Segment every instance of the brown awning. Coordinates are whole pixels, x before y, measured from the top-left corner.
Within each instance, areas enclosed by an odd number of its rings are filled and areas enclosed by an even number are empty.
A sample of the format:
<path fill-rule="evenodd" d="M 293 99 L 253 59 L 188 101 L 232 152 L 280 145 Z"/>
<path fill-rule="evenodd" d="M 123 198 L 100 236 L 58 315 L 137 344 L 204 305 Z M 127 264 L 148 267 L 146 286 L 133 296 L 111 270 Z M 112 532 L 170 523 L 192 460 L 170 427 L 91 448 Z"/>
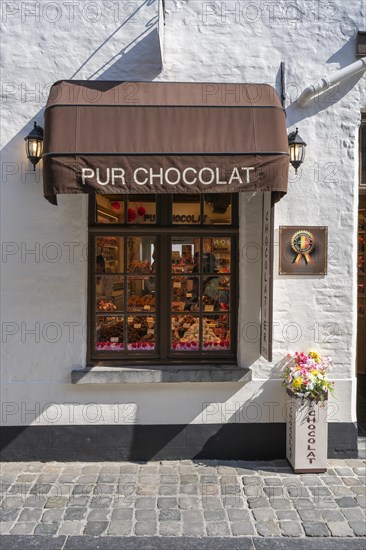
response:
<path fill-rule="evenodd" d="M 52 86 L 45 112 L 44 169 L 44 196 L 55 204 L 56 194 L 95 192 L 105 194 L 114 193 L 189 193 L 253 191 L 272 191 L 278 198 L 287 191 L 289 158 L 285 114 L 275 90 L 267 84 L 227 84 L 203 83 L 76 81 L 61 81 Z"/>

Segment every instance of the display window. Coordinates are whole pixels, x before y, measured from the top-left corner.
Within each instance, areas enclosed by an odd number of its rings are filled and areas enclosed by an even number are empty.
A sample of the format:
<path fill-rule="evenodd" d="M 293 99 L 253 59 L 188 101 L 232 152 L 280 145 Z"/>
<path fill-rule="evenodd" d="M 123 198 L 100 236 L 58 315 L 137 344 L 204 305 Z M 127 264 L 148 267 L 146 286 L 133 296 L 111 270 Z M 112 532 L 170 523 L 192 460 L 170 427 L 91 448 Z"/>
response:
<path fill-rule="evenodd" d="M 97 196 L 90 206 L 90 256 L 92 260 L 89 271 L 89 314 L 88 355 L 91 362 L 106 361 L 121 363 L 152 361 L 152 363 L 209 362 L 236 361 L 237 287 L 237 197 L 229 194 L 223 198 L 212 195 L 169 196 L 133 197 L 102 196 L 103 201 Z M 112 216 L 118 201 L 122 210 L 118 222 L 100 214 L 102 201 L 106 212 Z M 140 210 L 141 220 L 128 216 L 129 209 L 145 203 L 150 209 Z M 216 204 L 221 204 L 220 220 L 213 211 Z M 177 220 L 177 213 L 182 206 L 186 217 Z M 107 228 L 113 223 L 113 231 Z"/>

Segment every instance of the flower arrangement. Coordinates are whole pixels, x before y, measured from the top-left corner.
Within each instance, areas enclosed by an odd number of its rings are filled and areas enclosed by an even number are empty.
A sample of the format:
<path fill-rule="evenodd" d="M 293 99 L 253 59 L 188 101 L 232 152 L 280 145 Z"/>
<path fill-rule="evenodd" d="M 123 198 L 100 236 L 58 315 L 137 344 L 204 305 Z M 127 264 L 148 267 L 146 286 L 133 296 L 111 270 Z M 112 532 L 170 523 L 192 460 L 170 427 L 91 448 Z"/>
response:
<path fill-rule="evenodd" d="M 288 391 L 295 395 L 304 399 L 319 401 L 324 401 L 327 397 L 328 391 L 333 394 L 334 386 L 334 382 L 328 379 L 328 371 L 332 369 L 332 361 L 330 357 L 322 357 L 314 351 L 310 351 L 307 355 L 303 352 L 298 352 L 288 355 L 288 360 L 283 368 L 283 386 L 286 386 Z"/>

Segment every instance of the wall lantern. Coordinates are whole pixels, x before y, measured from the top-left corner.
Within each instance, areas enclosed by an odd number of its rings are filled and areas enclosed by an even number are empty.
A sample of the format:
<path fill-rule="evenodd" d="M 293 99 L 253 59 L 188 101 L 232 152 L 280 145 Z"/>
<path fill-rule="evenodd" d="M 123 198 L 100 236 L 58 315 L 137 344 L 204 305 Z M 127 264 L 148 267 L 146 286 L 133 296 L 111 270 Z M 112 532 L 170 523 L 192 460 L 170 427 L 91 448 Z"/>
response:
<path fill-rule="evenodd" d="M 295 175 L 298 169 L 303 162 L 305 157 L 305 149 L 307 145 L 298 133 L 298 127 L 295 132 L 291 132 L 288 137 L 289 152 L 291 165 L 295 168 Z"/>
<path fill-rule="evenodd" d="M 43 147 L 43 129 L 34 122 L 34 127 L 25 139 L 26 144 L 25 145 L 27 158 L 29 159 L 33 166 L 34 171 L 36 165 L 42 157 Z"/>

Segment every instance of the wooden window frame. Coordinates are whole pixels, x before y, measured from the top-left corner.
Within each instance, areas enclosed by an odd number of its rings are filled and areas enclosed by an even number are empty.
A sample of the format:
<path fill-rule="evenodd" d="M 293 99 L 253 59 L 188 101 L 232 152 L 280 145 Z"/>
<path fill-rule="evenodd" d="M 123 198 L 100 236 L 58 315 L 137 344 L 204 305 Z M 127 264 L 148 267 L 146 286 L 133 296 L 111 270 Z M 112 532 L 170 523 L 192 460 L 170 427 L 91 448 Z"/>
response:
<path fill-rule="evenodd" d="M 238 193 L 232 193 L 232 217 L 231 224 L 219 225 L 203 225 L 203 216 L 204 200 L 201 198 L 201 224 L 172 224 L 172 212 L 173 194 L 156 195 L 156 224 L 98 224 L 96 220 L 97 203 L 95 195 L 89 195 L 88 286 L 87 365 L 107 365 L 111 366 L 138 365 L 145 366 L 150 365 L 237 364 L 237 338 L 239 281 L 238 272 L 239 259 L 238 254 L 239 226 Z M 94 350 L 95 304 L 95 237 L 109 235 L 118 237 L 141 236 L 156 237 L 158 243 L 156 261 L 157 268 L 156 277 L 156 303 L 157 351 L 138 352 L 116 351 L 103 352 Z M 161 289 L 168 287 L 162 279 L 164 273 L 169 273 L 169 277 L 173 274 L 171 270 L 170 239 L 181 236 L 200 238 L 209 237 L 227 237 L 231 239 L 230 304 L 230 352 L 218 351 L 171 352 L 169 346 L 171 327 L 170 328 L 171 311 L 169 305 L 171 301 L 171 288 L 166 292 Z M 126 211 L 127 195 L 124 206 Z M 219 316 L 220 312 L 212 312 Z M 199 316 L 205 315 L 200 311 Z M 125 200 L 123 195 L 121 201 Z"/>
<path fill-rule="evenodd" d="M 359 130 L 359 189 L 366 193 L 366 171 L 363 175 L 363 166 L 366 165 L 366 112 L 361 112 L 361 124 Z M 363 181 L 363 177 L 365 178 Z"/>

